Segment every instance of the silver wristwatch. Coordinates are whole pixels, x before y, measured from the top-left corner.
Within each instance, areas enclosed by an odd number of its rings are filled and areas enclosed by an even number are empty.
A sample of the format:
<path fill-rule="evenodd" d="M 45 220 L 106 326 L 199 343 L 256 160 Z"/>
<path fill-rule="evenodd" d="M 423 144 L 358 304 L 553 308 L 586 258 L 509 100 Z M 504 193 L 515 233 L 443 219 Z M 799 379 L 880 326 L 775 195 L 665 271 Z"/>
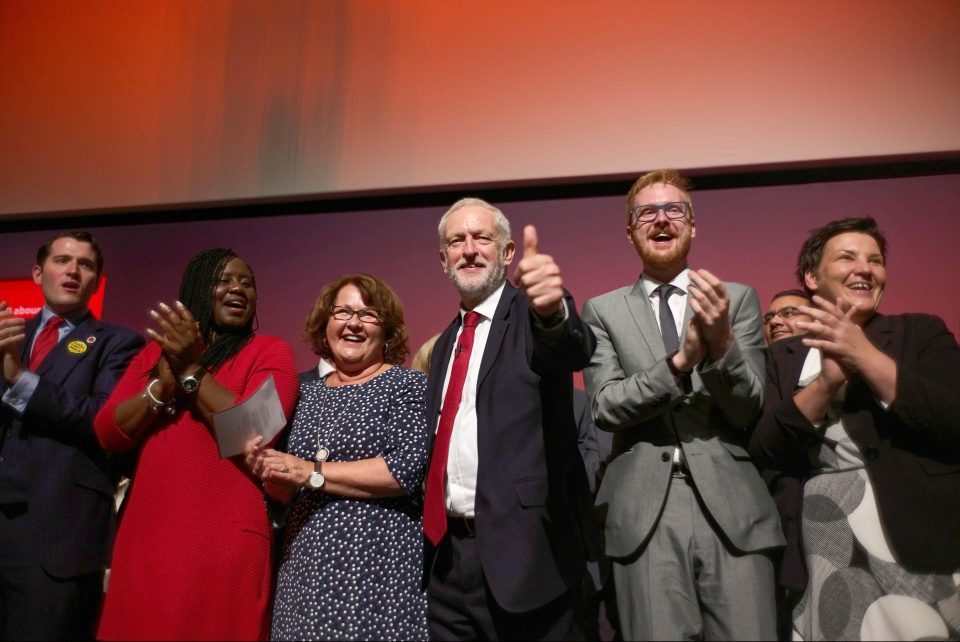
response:
<path fill-rule="evenodd" d="M 206 372 L 205 368 L 201 368 L 196 371 L 180 379 L 180 388 L 187 394 L 194 394 L 199 388 L 201 379 L 202 379 Z"/>
<path fill-rule="evenodd" d="M 308 488 L 312 490 L 321 490 L 325 483 L 325 478 L 322 472 L 322 461 L 316 461 L 314 464 L 314 469 L 307 481 Z"/>

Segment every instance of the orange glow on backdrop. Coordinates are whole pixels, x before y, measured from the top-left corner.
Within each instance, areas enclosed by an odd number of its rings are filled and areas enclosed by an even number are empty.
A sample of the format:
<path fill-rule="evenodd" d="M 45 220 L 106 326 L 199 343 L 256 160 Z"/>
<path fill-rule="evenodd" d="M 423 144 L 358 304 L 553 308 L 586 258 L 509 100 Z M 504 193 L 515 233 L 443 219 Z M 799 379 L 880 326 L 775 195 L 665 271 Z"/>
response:
<path fill-rule="evenodd" d="M 0 217 L 245 199 L 632 174 L 663 165 L 692 170 L 960 152 L 960 1 L 928 0 L 919 3 L 867 0 L 789 2 L 593 0 L 491 2 L 484 0 L 327 0 L 320 2 L 263 2 L 259 0 L 0 0 L 0 92 Z"/>

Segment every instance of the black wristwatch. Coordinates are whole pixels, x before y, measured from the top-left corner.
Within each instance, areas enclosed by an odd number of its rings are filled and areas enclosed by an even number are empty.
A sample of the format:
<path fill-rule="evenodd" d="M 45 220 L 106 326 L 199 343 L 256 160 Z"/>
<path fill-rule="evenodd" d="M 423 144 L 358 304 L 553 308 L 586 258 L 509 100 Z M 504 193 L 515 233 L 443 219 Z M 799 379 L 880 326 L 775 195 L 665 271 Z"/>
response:
<path fill-rule="evenodd" d="M 179 383 L 182 390 L 188 395 L 196 393 L 199 388 L 201 380 L 206 373 L 205 369 L 201 367 L 194 372 L 181 378 Z"/>

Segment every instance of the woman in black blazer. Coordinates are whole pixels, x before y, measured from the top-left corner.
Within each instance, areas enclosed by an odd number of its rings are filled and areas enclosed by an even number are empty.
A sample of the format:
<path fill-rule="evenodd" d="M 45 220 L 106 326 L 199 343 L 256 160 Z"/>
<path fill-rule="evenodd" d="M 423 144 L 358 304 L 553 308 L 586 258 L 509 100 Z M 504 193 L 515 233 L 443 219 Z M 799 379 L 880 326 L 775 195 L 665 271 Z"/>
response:
<path fill-rule="evenodd" d="M 886 240 L 872 218 L 851 218 L 832 222 L 811 232 L 798 257 L 798 278 L 813 296 L 813 306 L 801 308 L 813 318 L 799 325 L 808 334 L 779 342 L 770 348 L 764 413 L 751 438 L 751 452 L 760 465 L 778 468 L 805 479 L 802 498 L 795 498 L 802 531 L 788 545 L 796 555 L 787 554 L 788 563 L 803 564 L 808 575 L 807 590 L 794 612 L 794 635 L 804 639 L 915 639 L 923 637 L 960 638 L 960 347 L 939 317 L 916 314 L 885 316 L 877 313 L 886 280 Z"/>

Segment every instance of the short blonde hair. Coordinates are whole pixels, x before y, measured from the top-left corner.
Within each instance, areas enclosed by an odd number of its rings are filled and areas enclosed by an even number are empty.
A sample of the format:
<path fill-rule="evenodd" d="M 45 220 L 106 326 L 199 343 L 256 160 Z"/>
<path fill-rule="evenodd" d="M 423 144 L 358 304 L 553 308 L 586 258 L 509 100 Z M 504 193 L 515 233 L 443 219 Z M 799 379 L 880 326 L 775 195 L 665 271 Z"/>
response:
<path fill-rule="evenodd" d="M 429 372 L 433 350 L 437 340 L 440 336 L 439 332 L 423 343 L 413 356 L 412 363 L 412 368 L 426 374 Z"/>

